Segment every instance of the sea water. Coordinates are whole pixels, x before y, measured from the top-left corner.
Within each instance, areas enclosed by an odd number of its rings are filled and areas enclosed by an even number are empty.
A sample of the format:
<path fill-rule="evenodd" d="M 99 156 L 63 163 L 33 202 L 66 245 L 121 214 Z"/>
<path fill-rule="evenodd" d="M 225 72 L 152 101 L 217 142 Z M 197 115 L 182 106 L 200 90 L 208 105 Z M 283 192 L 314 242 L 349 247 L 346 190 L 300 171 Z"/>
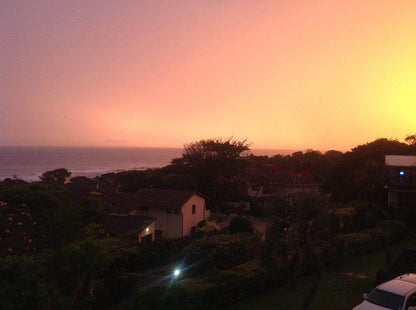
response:
<path fill-rule="evenodd" d="M 61 168 L 65 168 L 72 173 L 72 176 L 84 176 L 91 177 L 111 172 L 116 172 L 126 170 L 154 168 L 168 165 L 172 159 L 181 156 L 182 149 L 178 148 L 135 148 L 89 147 L 0 147 L 0 180 L 10 177 L 18 178 L 28 181 L 38 181 L 40 176 L 47 171 Z"/>
<path fill-rule="evenodd" d="M 133 148 L 113 147 L 0 147 L 0 181 L 6 178 L 15 178 L 22 179 L 26 181 L 39 181 L 39 178 L 44 172 L 60 168 L 65 168 L 72 173 L 72 176 L 81 176 L 92 177 L 106 173 L 128 170 L 142 170 L 150 168 L 158 168 L 168 165 L 172 159 L 180 157 L 182 153 L 183 148 L 143 148 L 137 147 Z M 255 150 L 251 152 L 257 155 L 265 155 L 286 154 L 291 153 L 287 150 Z"/>

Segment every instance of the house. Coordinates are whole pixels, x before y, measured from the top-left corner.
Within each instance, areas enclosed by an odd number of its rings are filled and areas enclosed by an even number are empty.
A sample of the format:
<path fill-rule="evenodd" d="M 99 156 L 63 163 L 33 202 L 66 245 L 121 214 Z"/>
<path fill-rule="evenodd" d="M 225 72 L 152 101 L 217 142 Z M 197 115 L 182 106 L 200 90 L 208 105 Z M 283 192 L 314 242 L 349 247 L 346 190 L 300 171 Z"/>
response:
<path fill-rule="evenodd" d="M 176 238 L 188 236 L 192 234 L 196 231 L 196 226 L 202 221 L 210 218 L 210 211 L 206 209 L 206 197 L 196 191 L 180 190 L 154 189 L 142 189 L 135 193 L 127 193 L 117 192 L 106 195 L 105 199 L 111 203 L 114 215 L 128 215 L 147 216 L 156 218 L 155 225 L 155 233 L 156 237 Z"/>
<path fill-rule="evenodd" d="M 140 243 L 145 242 L 149 242 L 154 241 L 155 233 L 155 222 L 156 218 L 152 217 L 145 216 L 129 215 L 112 215 L 104 225 L 105 232 L 113 236 L 124 237 L 132 237 Z"/>
<path fill-rule="evenodd" d="M 390 155 L 385 155 L 385 163 L 388 168 L 388 183 L 386 187 L 388 191 L 388 206 L 395 209 L 402 208 L 412 208 L 416 207 L 416 156 Z"/>
<path fill-rule="evenodd" d="M 265 172 L 247 173 L 240 176 L 245 184 L 247 191 L 247 195 L 250 197 L 263 199 L 281 195 L 284 196 L 301 193 L 318 194 L 319 192 L 320 183 L 315 182 L 313 176 L 306 172 L 293 172 L 284 170 L 271 169 Z"/>

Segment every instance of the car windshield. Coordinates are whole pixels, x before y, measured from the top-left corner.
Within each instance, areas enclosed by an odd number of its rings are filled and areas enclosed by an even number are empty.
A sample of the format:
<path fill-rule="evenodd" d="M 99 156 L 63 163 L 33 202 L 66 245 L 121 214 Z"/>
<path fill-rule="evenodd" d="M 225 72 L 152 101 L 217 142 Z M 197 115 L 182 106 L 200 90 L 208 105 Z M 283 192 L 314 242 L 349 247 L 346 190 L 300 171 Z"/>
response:
<path fill-rule="evenodd" d="M 402 308 L 404 301 L 404 296 L 402 296 L 389 292 L 378 289 L 375 289 L 370 293 L 366 299 L 367 301 L 375 304 L 389 309 L 393 309 L 397 310 Z"/>

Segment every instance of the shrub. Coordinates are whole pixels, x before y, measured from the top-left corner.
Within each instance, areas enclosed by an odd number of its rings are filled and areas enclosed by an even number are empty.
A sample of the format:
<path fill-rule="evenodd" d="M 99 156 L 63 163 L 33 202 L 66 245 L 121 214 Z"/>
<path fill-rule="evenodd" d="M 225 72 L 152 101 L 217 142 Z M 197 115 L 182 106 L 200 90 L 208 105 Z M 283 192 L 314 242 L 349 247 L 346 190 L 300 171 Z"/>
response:
<path fill-rule="evenodd" d="M 241 234 L 236 234 L 232 235 L 219 235 L 196 240 L 182 251 L 181 255 L 185 266 L 194 266 L 189 271 L 190 274 L 223 269 L 240 264 L 254 258 L 259 247 L 260 243 L 257 237 L 253 235 Z"/>
<path fill-rule="evenodd" d="M 254 229 L 253 226 L 250 221 L 245 218 L 241 217 L 236 217 L 230 220 L 229 229 L 232 234 L 235 233 L 245 233 L 243 232 L 249 233 L 253 233 Z"/>
<path fill-rule="evenodd" d="M 344 207 L 342 208 L 338 208 L 334 213 L 334 215 L 337 220 L 339 228 L 344 232 L 350 232 L 355 230 L 357 225 L 356 218 L 356 210 L 352 207 Z"/>
<path fill-rule="evenodd" d="M 215 221 L 211 221 L 205 220 L 198 224 L 197 229 L 196 237 L 204 237 L 216 235 L 220 230 L 220 228 L 216 223 Z"/>
<path fill-rule="evenodd" d="M 128 309 L 217 309 L 239 301 L 246 297 L 280 285 L 286 282 L 288 272 L 286 268 L 265 269 L 260 262 L 254 260 L 237 266 L 231 269 L 215 273 L 207 277 L 198 277 L 185 279 L 177 282 L 167 282 L 149 289 L 136 296 L 127 307 Z"/>
<path fill-rule="evenodd" d="M 171 263 L 177 259 L 177 257 L 186 246 L 191 242 L 191 238 L 180 238 L 176 239 L 160 239 L 150 243 L 143 243 L 138 245 L 138 247 L 123 248 L 119 249 L 119 253 L 116 265 L 119 267 L 132 271 L 137 271 L 155 267 Z"/>
<path fill-rule="evenodd" d="M 249 215 L 256 216 L 254 217 L 259 217 L 264 215 L 264 211 L 262 206 L 261 205 L 253 204 L 250 205 Z"/>
<path fill-rule="evenodd" d="M 354 233 L 342 234 L 335 237 L 333 241 L 339 251 L 345 250 L 350 253 L 359 255 L 371 252 L 379 248 L 386 243 L 391 243 L 399 241 L 403 236 L 405 229 L 405 225 L 401 222 L 388 220 L 390 221 L 380 221 L 376 227 L 358 232 Z"/>
<path fill-rule="evenodd" d="M 55 250 L 43 250 L 36 255 L 26 256 L 22 255 L 10 256 L 0 260 L 0 309 L 64 309 L 71 300 L 77 304 L 72 307 L 78 309 L 77 305 L 82 305 L 86 308 L 91 308 L 100 299 L 109 299 L 111 294 L 104 296 L 98 292 L 96 284 L 108 278 L 111 272 L 109 268 L 114 260 L 113 239 L 104 239 L 100 240 L 86 239 Z M 76 299 L 73 293 L 79 289 Z"/>

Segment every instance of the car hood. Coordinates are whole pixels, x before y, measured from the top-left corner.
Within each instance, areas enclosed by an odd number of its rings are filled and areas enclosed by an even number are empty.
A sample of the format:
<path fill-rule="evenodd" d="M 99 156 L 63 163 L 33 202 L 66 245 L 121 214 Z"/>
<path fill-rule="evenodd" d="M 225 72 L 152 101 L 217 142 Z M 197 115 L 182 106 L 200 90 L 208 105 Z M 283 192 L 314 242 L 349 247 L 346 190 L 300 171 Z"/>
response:
<path fill-rule="evenodd" d="M 355 310 L 388 310 L 386 309 L 391 310 L 390 308 L 386 308 L 369 302 L 367 301 L 363 301 L 363 302 L 354 308 L 352 309 Z"/>

